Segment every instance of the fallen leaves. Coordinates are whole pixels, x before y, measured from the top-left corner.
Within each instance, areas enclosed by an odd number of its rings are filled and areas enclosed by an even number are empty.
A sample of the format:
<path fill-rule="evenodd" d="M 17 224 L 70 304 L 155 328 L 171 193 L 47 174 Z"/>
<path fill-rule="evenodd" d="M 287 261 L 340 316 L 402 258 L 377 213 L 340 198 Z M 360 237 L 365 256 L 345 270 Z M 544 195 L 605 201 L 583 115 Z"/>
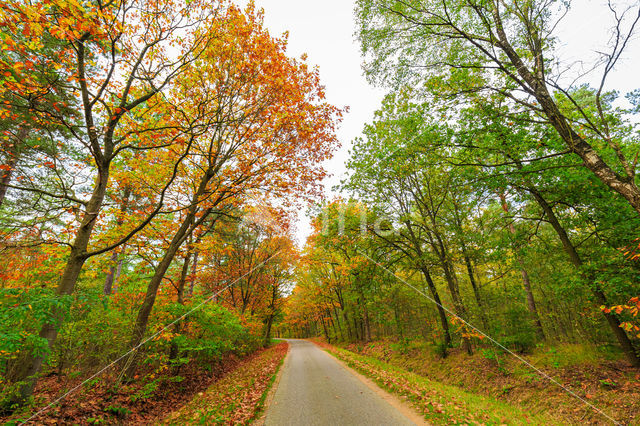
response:
<path fill-rule="evenodd" d="M 264 398 L 272 380 L 288 350 L 288 344 L 284 342 L 257 353 L 243 361 L 232 371 L 215 383 L 205 392 L 200 394 L 184 407 L 164 420 L 162 424 L 182 424 L 198 422 L 202 424 L 247 424 L 260 412 Z"/>

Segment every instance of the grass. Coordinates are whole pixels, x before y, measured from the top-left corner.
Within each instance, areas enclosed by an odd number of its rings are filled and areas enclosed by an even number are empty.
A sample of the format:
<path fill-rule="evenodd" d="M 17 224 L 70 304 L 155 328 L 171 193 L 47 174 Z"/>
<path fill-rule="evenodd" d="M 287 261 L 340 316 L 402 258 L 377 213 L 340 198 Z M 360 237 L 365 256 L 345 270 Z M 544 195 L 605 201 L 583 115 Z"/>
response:
<path fill-rule="evenodd" d="M 325 349 L 338 358 L 347 363 L 351 367 L 373 380 L 384 389 L 397 395 L 407 398 L 418 411 L 429 422 L 433 424 L 534 424 L 545 425 L 558 423 L 558 419 L 544 414 L 533 415 L 524 411 L 518 407 L 484 396 L 467 392 L 457 387 L 437 382 L 399 368 L 374 358 L 358 354 L 328 345 L 324 345 Z"/>
<path fill-rule="evenodd" d="M 622 358 L 622 351 L 616 347 L 610 346 L 600 346 L 572 344 L 563 344 L 552 347 L 542 347 L 535 350 L 528 358 L 531 363 L 537 366 L 545 366 L 557 368 L 563 368 L 581 366 L 587 364 L 597 365 L 605 361 L 615 361 Z"/>

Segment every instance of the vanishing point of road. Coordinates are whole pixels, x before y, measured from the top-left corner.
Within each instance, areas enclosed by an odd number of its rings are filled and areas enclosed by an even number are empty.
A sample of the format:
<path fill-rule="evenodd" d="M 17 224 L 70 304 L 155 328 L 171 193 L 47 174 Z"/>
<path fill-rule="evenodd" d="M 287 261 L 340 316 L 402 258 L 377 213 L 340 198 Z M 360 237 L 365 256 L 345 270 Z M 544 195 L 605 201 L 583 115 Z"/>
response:
<path fill-rule="evenodd" d="M 368 384 L 328 354 L 309 341 L 291 339 L 287 340 L 290 346 L 290 351 L 283 367 L 279 383 L 267 412 L 264 424 L 268 426 L 299 425 L 406 425 L 425 424 L 409 410 L 401 406 L 396 399 L 370 383 Z"/>

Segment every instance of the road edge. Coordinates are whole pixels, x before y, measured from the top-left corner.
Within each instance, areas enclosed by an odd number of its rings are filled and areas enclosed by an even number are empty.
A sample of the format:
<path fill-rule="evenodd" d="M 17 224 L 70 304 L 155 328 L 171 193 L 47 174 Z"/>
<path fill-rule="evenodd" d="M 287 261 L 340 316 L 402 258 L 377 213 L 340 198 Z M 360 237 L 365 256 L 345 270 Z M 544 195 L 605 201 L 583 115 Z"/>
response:
<path fill-rule="evenodd" d="M 287 341 L 287 353 L 280 367 L 263 403 L 262 409 L 262 413 L 259 418 L 254 420 L 251 424 L 258 426 L 263 426 L 266 420 L 267 414 L 272 403 L 279 385 L 280 380 L 282 376 L 283 372 L 287 366 L 291 350 L 291 346 Z"/>
<path fill-rule="evenodd" d="M 311 340 L 307 340 L 315 345 L 335 360 L 342 367 L 353 375 L 392 406 L 400 412 L 411 421 L 417 425 L 430 425 L 417 411 L 412 405 L 398 397 L 383 389 L 372 380 L 353 369 L 344 362 L 332 354 L 324 348 Z"/>

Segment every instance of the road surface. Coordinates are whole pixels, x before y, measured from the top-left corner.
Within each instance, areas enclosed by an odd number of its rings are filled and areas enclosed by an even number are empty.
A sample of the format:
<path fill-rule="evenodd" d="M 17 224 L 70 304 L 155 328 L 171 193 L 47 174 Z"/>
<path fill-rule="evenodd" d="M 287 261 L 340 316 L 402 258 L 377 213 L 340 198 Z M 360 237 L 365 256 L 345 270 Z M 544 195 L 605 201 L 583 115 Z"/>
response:
<path fill-rule="evenodd" d="M 264 424 L 270 426 L 293 425 L 297 426 L 308 425 L 416 425 L 409 418 L 412 414 L 405 414 L 386 400 L 394 398 L 379 389 L 373 389 L 332 357 L 311 342 L 291 339 L 287 340 L 290 345 L 290 351 L 283 368 L 279 383 L 267 412 Z"/>

